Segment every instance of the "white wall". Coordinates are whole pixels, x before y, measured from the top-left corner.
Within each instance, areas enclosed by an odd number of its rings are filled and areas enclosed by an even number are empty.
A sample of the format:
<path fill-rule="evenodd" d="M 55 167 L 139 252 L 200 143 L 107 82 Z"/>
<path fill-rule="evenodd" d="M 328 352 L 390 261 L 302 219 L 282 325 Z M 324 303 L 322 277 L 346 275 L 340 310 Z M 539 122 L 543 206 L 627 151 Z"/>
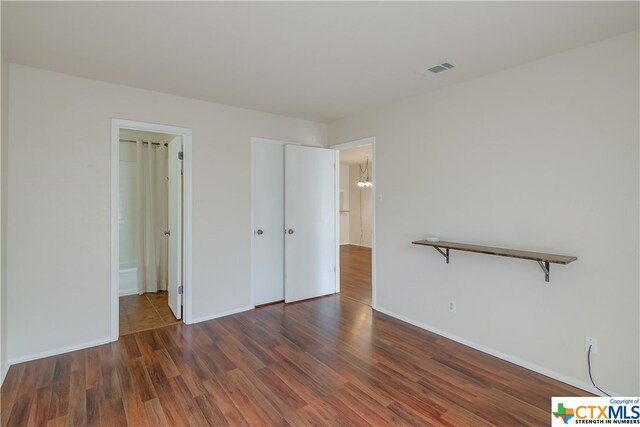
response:
<path fill-rule="evenodd" d="M 8 369 L 7 342 L 7 265 L 7 244 L 7 170 L 8 125 L 9 111 L 8 107 L 9 77 L 9 63 L 2 57 L 1 64 L 1 123 L 0 127 L 1 132 L 0 157 L 0 384 L 2 384 Z"/>
<path fill-rule="evenodd" d="M 256 136 L 315 145 L 326 145 L 326 125 L 75 77 L 12 64 L 10 82 L 9 191 L 8 256 L 8 338 L 9 360 L 15 361 L 46 353 L 108 340 L 110 335 L 110 147 L 111 118 L 117 118 L 187 127 L 193 130 L 193 316 L 198 320 L 250 306 L 250 186 L 251 166 L 250 137 Z"/>
<path fill-rule="evenodd" d="M 372 188 L 359 188 L 356 183 L 360 181 L 360 168 L 364 169 L 366 165 L 355 165 L 350 165 L 350 205 L 351 209 L 350 216 L 350 243 L 356 245 L 371 247 L 372 229 L 372 206 L 371 204 Z"/>
<path fill-rule="evenodd" d="M 349 166 L 340 164 L 339 167 L 339 188 L 342 206 L 340 206 L 341 213 L 340 214 L 340 244 L 349 244 L 349 226 L 350 212 L 348 212 L 350 208 L 350 200 L 349 193 L 350 187 L 349 182 Z"/>
<path fill-rule="evenodd" d="M 374 111 L 330 124 L 330 140 L 333 145 L 369 136 L 376 136 L 376 192 L 385 195 L 377 210 L 377 308 L 584 387 L 589 383 L 586 364 L 585 335 L 599 339 L 599 353 L 593 357 L 593 372 L 599 386 L 618 395 L 640 395 L 639 348 L 639 102 L 638 31 L 459 84 Z M 409 244 L 429 232 L 448 240 L 573 255 L 579 259 L 568 266 L 551 266 L 551 282 L 546 284 L 539 266 L 535 262 L 453 251 L 450 265 L 433 249 Z M 447 304 L 450 297 L 457 299 L 457 314 L 448 313 Z"/>

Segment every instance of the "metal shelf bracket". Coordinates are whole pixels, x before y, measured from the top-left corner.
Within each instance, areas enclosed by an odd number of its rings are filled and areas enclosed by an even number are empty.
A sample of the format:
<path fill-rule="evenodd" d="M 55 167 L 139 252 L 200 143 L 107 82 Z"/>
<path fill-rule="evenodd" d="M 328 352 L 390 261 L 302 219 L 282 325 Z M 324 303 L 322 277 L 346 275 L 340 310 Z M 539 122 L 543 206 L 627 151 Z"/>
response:
<path fill-rule="evenodd" d="M 449 248 L 445 248 L 446 252 L 446 253 L 441 249 L 437 246 L 433 246 L 437 251 L 445 257 L 447 265 L 448 263 L 449 265 Z"/>
<path fill-rule="evenodd" d="M 545 274 L 545 281 L 547 282 L 551 281 L 549 280 L 550 272 L 550 263 L 548 262 L 537 261 L 541 268 Z"/>

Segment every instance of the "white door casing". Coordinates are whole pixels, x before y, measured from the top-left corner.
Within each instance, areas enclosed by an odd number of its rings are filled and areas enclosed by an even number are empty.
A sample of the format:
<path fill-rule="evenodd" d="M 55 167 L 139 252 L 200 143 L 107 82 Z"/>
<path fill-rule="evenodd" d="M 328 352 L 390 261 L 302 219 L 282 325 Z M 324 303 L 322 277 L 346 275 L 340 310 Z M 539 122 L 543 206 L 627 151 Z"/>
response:
<path fill-rule="evenodd" d="M 168 304 L 174 315 L 178 319 L 182 319 L 182 297 L 181 286 L 183 285 L 182 274 L 182 208 L 183 204 L 182 197 L 182 159 L 178 158 L 182 156 L 182 137 L 177 135 L 168 145 L 168 223 L 169 227 L 168 244 L 168 281 L 167 285 L 168 297 Z"/>
<path fill-rule="evenodd" d="M 377 272 L 376 267 L 377 263 L 376 230 L 377 205 L 382 203 L 382 195 L 379 191 L 377 183 L 377 171 L 376 166 L 377 160 L 376 141 L 376 137 L 369 137 L 335 145 L 329 147 L 338 151 L 350 149 L 366 145 L 372 145 L 371 174 L 371 178 L 373 183 L 372 194 L 372 224 L 371 253 L 372 269 L 371 273 L 372 299 L 372 308 L 377 310 Z M 336 253 L 337 258 L 336 262 L 338 271 L 336 281 L 336 292 L 340 292 L 340 262 L 339 258 L 340 250 L 338 245 Z M 336 171 L 336 179 L 339 179 L 339 171 Z M 339 217 L 339 211 L 335 214 Z M 340 241 L 338 236 L 337 241 Z"/>
<path fill-rule="evenodd" d="M 182 137 L 183 164 L 182 219 L 182 245 L 183 311 L 182 315 L 185 324 L 193 323 L 192 297 L 192 182 L 192 129 L 160 124 L 118 119 L 111 119 L 111 245 L 110 268 L 111 273 L 110 306 L 110 341 L 117 341 L 119 337 L 119 223 L 118 219 L 119 205 L 119 182 L 120 144 L 119 139 L 120 129 L 138 130 L 170 134 Z"/>
<path fill-rule="evenodd" d="M 332 149 L 285 145 L 284 152 L 285 249 L 285 302 L 292 302 L 334 293 L 336 289 L 336 250 L 337 246 L 336 215 L 336 151 Z"/>
<path fill-rule="evenodd" d="M 252 275 L 253 279 L 254 305 L 260 305 L 284 300 L 284 158 L 283 143 L 277 141 L 253 140 L 253 149 L 253 268 Z"/>

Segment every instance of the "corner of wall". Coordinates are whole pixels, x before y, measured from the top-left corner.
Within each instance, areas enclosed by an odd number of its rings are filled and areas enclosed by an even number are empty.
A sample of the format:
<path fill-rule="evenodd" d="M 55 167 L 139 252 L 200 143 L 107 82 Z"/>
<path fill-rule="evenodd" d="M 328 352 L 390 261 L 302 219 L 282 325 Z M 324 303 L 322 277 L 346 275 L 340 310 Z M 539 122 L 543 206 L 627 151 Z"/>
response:
<path fill-rule="evenodd" d="M 6 244 L 7 240 L 6 236 L 7 212 L 7 157 L 8 135 L 8 106 L 9 84 L 9 63 L 2 54 L 0 75 L 1 79 L 1 87 L 0 94 L 1 98 L 0 113 L 1 118 L 0 123 L 0 386 L 2 383 L 7 373 L 9 367 L 7 355 L 7 299 Z"/>

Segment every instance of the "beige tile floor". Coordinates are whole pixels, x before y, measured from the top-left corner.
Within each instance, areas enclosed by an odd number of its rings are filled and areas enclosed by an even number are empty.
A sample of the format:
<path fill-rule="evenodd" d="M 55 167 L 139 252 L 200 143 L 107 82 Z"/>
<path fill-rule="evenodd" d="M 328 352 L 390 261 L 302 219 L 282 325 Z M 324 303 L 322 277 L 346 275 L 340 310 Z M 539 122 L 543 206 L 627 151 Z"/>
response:
<path fill-rule="evenodd" d="M 159 292 L 157 293 L 148 293 L 141 295 L 135 295 L 120 297 L 119 302 L 120 336 L 127 335 L 132 333 L 177 323 L 181 321 L 176 319 L 168 306 L 168 297 L 167 292 Z"/>

